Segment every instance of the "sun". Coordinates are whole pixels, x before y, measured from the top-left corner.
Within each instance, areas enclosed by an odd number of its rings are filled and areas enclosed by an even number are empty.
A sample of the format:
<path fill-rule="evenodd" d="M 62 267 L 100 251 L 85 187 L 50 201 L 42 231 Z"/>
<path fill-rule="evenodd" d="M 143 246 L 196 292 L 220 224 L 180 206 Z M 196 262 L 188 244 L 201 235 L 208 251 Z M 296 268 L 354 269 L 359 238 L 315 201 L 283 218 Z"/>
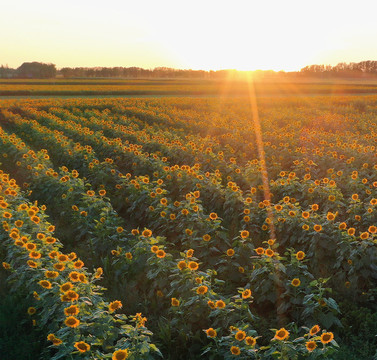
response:
<path fill-rule="evenodd" d="M 287 23 L 283 24 L 281 19 L 276 12 L 271 13 L 266 22 L 266 13 L 270 10 L 266 7 L 253 5 L 250 1 L 244 8 L 240 8 L 236 14 L 234 10 L 229 13 L 229 9 L 220 7 L 216 9 L 216 16 L 208 16 L 204 18 L 199 14 L 191 15 L 198 21 L 194 24 L 188 25 L 184 19 L 173 19 L 168 23 L 160 26 L 155 35 L 155 41 L 160 44 L 163 51 L 168 52 L 170 57 L 177 63 L 177 67 L 208 70 L 230 69 L 245 70 L 257 70 L 294 71 L 313 62 L 318 52 L 318 48 L 325 45 L 320 28 L 309 32 L 303 32 L 297 31 L 297 25 L 287 19 Z M 279 24 L 279 31 L 272 25 L 274 23 Z"/>

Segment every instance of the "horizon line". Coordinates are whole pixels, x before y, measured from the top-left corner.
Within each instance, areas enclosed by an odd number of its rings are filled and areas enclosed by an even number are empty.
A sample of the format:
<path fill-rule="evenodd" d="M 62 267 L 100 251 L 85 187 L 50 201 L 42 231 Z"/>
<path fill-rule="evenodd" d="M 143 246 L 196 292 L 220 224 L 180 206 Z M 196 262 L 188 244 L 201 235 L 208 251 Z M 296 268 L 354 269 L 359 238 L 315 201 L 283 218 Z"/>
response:
<path fill-rule="evenodd" d="M 158 66 L 146 68 L 138 66 L 124 66 L 120 65 L 112 66 L 65 66 L 59 67 L 55 64 L 50 62 L 50 63 L 38 61 L 26 61 L 22 62 L 20 66 L 14 68 L 7 65 L 9 64 L 1 64 L 0 66 L 4 68 L 14 69 L 15 70 L 22 66 L 22 64 L 29 63 L 37 63 L 41 64 L 54 65 L 57 71 L 60 71 L 65 68 L 75 69 L 73 68 L 91 69 L 116 68 L 136 68 L 144 70 L 152 71 L 158 69 L 163 69 L 179 71 L 198 71 L 207 72 L 230 71 L 246 73 L 249 72 L 273 72 L 277 73 L 282 72 L 286 73 L 299 72 L 306 67 L 313 66 L 329 66 L 334 67 L 340 64 L 357 64 L 365 62 L 373 62 L 377 61 L 377 60 L 364 60 L 357 62 L 346 62 L 342 61 L 337 63 L 336 65 L 326 64 L 314 64 L 306 65 L 297 70 L 286 70 L 282 69 L 278 70 L 270 69 L 249 69 L 247 70 L 234 68 L 212 69 L 200 69 L 184 68 L 180 68 L 165 66 Z"/>

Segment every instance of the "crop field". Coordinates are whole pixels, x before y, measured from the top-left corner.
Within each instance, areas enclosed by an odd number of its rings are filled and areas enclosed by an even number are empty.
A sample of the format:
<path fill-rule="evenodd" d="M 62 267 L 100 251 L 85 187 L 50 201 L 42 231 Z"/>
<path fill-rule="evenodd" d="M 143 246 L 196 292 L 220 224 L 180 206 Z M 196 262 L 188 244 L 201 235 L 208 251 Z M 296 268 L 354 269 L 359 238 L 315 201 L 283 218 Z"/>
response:
<path fill-rule="evenodd" d="M 38 79 L 0 79 L 0 96 L 167 96 L 248 96 L 250 91 L 248 82 L 244 80 L 227 79 L 127 79 L 49 79 L 44 80 Z M 256 94 L 260 96 L 291 96 L 314 95 L 339 95 L 362 94 L 377 94 L 377 79 L 345 81 L 341 79 L 337 80 L 295 78 L 297 79 L 272 78 L 254 81 Z"/>
<path fill-rule="evenodd" d="M 377 358 L 377 95 L 351 96 L 352 93 L 374 93 L 377 86 L 354 84 L 302 84 L 277 86 L 269 84 L 255 89 L 262 94 L 292 94 L 288 97 L 218 97 L 124 98 L 0 100 L 0 261 L 2 265 L 0 272 L 0 358 L 4 360 L 25 359 L 209 359 L 299 360 L 303 359 L 370 360 Z M 114 94 L 138 91 L 145 93 L 164 92 L 210 95 L 224 93 L 226 87 L 195 84 L 150 85 L 108 84 L 67 84 L 61 79 L 62 85 L 2 83 L 0 94 Z M 350 95 L 313 96 L 318 93 Z"/>

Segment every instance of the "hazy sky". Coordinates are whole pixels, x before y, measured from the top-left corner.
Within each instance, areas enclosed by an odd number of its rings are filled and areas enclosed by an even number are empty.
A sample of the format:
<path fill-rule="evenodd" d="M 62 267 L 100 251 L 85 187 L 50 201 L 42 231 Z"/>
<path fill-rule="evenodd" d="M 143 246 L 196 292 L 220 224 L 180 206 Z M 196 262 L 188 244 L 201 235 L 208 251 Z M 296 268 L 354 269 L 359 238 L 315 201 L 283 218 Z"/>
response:
<path fill-rule="evenodd" d="M 249 69 L 297 70 L 306 65 L 323 63 L 335 65 L 339 62 L 358 62 L 364 60 L 377 60 L 377 1 L 299 0 L 250 0 L 246 1 L 202 0 L 156 0 L 152 1 L 140 0 L 106 1 L 88 0 L 3 0 L 0 9 L 0 64 L 17 67 L 27 60 L 54 63 L 59 68 L 66 66 L 137 66 L 145 68 L 160 66 L 199 69 L 215 69 L 235 68 L 244 70 Z"/>

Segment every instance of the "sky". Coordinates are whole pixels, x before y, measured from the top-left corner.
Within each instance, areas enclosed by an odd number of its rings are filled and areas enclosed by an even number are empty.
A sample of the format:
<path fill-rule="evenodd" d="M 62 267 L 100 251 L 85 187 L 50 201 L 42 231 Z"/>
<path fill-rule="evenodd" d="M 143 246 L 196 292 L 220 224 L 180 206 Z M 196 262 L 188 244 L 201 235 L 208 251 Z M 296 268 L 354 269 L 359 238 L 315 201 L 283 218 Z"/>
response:
<path fill-rule="evenodd" d="M 188 69 L 216 70 L 221 69 L 294 71 L 311 64 L 326 64 L 335 65 L 340 62 L 357 62 L 365 60 L 377 60 L 377 23 L 376 18 L 377 2 L 373 0 L 325 0 L 278 0 L 231 0 L 189 0 L 132 0 L 115 1 L 79 0 L 3 0 L 0 11 L 0 64 L 15 68 L 19 67 L 23 62 L 36 61 L 56 64 L 57 68 L 67 67 L 122 66 L 136 66 L 148 69 L 160 66 Z"/>

